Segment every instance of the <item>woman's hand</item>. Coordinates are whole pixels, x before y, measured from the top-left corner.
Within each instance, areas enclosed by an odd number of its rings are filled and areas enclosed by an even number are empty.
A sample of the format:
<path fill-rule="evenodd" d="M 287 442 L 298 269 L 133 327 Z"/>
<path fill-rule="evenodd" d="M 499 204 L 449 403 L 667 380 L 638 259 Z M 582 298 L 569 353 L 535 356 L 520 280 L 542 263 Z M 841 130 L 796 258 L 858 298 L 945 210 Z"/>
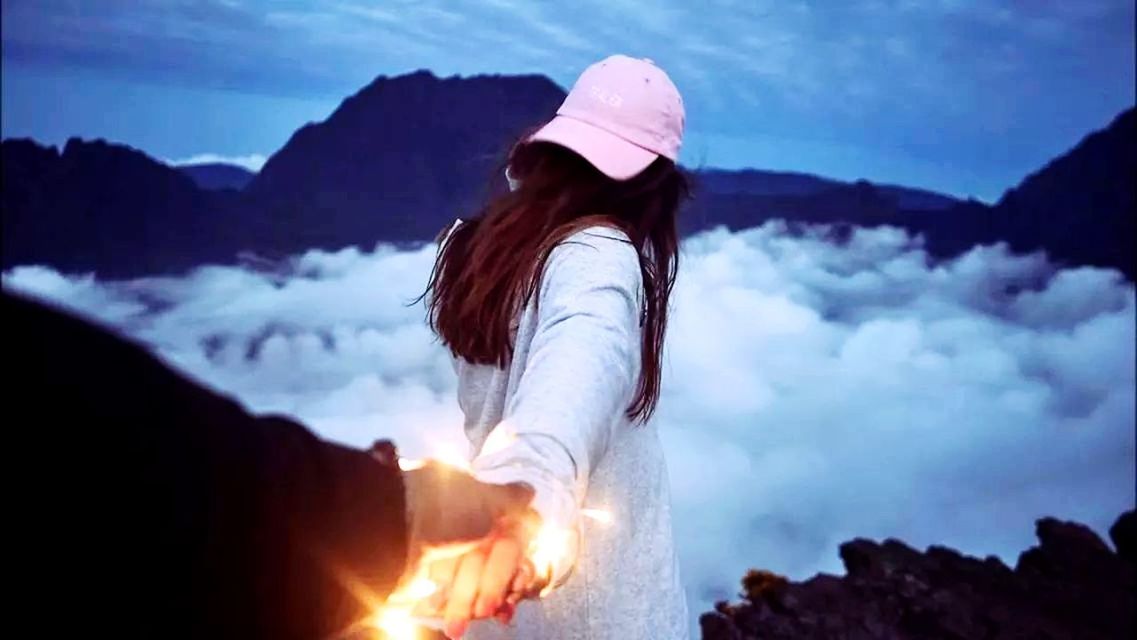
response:
<path fill-rule="evenodd" d="M 404 472 L 408 521 L 408 574 L 415 573 L 420 562 L 428 562 L 428 576 L 439 589 L 415 609 L 415 615 L 444 619 L 448 636 L 459 637 L 464 634 L 471 620 L 494 617 L 503 623 L 509 623 L 518 602 L 537 593 L 541 587 L 526 553 L 541 519 L 530 506 L 534 490 L 524 482 L 501 485 L 480 482 L 465 471 L 429 460 L 420 467 Z M 385 464 L 397 463 L 397 454 L 393 448 L 381 442 L 372 447 L 372 455 Z"/>
<path fill-rule="evenodd" d="M 454 566 L 443 617 L 446 623 L 446 630 L 449 637 L 458 638 L 462 636 L 471 620 L 497 617 L 500 622 L 507 624 L 512 618 L 514 608 L 520 598 L 509 598 L 513 594 L 526 591 L 532 575 L 531 566 L 525 556 L 528 542 L 514 536 L 501 536 L 494 538 L 487 544 L 458 558 Z"/>
<path fill-rule="evenodd" d="M 490 534 L 475 544 L 465 547 L 461 553 L 453 553 L 453 546 L 444 553 L 432 553 L 423 558 L 427 578 L 439 588 L 413 609 L 416 616 L 443 620 L 448 637 L 461 638 L 472 620 L 494 618 L 505 625 L 511 621 L 517 605 L 521 600 L 536 596 L 547 582 L 547 577 L 539 577 L 527 555 L 533 538 L 540 527 L 540 517 L 528 508 L 524 513 L 511 513 L 499 518 Z M 527 503 L 531 492 L 527 485 L 523 485 Z"/>
<path fill-rule="evenodd" d="M 514 527 L 512 531 L 500 532 L 462 556 L 440 560 L 429 566 L 429 576 L 436 584 L 444 585 L 427 604 L 430 615 L 444 619 L 446 632 L 449 637 L 458 638 L 464 634 L 471 620 L 495 617 L 502 624 L 509 624 L 518 601 L 537 592 L 540 587 L 536 582 L 532 565 L 526 556 L 529 540 L 525 527 Z"/>

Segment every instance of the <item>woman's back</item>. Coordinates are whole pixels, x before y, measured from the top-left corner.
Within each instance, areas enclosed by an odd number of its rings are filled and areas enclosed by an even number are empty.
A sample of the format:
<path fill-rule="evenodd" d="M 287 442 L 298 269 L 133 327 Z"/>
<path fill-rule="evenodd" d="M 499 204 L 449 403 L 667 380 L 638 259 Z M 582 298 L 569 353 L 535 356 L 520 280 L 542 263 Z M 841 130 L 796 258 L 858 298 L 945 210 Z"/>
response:
<path fill-rule="evenodd" d="M 623 233 L 607 227 L 591 227 L 573 234 L 553 251 L 535 298 L 528 300 L 517 322 L 513 356 L 505 368 L 472 364 L 460 358 L 455 363 L 459 379 L 459 402 L 465 415 L 465 431 L 476 453 L 496 426 L 540 423 L 543 417 L 525 418 L 526 407 L 566 407 L 564 414 L 546 418 L 543 426 L 525 428 L 543 460 L 545 503 L 536 505 L 546 518 L 579 525 L 581 536 L 575 567 L 562 585 L 539 602 L 522 604 L 510 628 L 491 622 L 475 623 L 467 636 L 478 640 L 505 638 L 635 639 L 688 637 L 687 610 L 673 546 L 668 481 L 662 448 L 654 424 L 632 425 L 624 411 L 633 396 L 640 363 L 639 313 L 622 313 L 624 305 L 638 311 L 642 287 L 637 254 Z M 511 478 L 513 467 L 524 462 L 490 454 L 476 458 L 475 471 L 489 482 Z M 560 306 L 592 319 L 593 331 L 577 330 L 556 315 Z M 610 511 L 611 524 L 575 517 L 577 505 Z M 582 353 L 589 354 L 591 366 L 585 379 L 570 364 Z M 596 422 L 598 416 L 608 416 L 604 429 L 589 431 L 582 426 Z M 544 360 L 557 362 L 559 367 L 534 375 Z"/>

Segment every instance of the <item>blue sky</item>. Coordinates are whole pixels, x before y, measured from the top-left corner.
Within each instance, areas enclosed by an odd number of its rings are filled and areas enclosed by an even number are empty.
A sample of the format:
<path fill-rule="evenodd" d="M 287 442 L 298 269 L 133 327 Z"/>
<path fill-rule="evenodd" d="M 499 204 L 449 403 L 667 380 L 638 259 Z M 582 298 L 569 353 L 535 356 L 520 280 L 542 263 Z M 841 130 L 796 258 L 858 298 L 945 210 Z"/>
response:
<path fill-rule="evenodd" d="M 296 0 L 111 1 L 3 0 L 2 132 L 5 137 L 28 136 L 57 145 L 73 135 L 125 142 L 161 158 L 264 156 L 273 153 L 304 122 L 326 118 L 342 99 L 375 77 L 429 68 L 439 75 L 542 72 L 567 87 L 586 64 L 614 52 L 651 57 L 668 70 L 686 98 L 689 130 L 682 158 L 685 164 L 809 171 L 846 179 L 865 177 L 990 199 L 1134 103 L 1134 9 L 1132 0 L 1024 1 L 914 0 L 655 2 L 584 0 L 572 3 L 487 0 L 449 2 Z"/>

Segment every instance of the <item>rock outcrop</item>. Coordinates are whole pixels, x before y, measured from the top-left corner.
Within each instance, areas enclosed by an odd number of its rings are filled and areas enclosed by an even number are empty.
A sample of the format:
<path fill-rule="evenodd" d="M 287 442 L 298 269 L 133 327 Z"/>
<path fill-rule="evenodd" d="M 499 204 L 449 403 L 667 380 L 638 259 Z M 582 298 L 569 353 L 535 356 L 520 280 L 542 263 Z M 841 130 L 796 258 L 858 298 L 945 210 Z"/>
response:
<path fill-rule="evenodd" d="M 1022 553 L 1013 570 L 993 555 L 981 560 L 942 546 L 930 546 L 923 554 L 892 538 L 879 543 L 859 538 L 842 544 L 839 551 L 848 575 L 841 577 L 821 574 L 798 584 L 766 571 L 750 571 L 743 580 L 742 603 L 721 603 L 700 618 L 703 640 L 843 639 L 847 640 L 1080 639 L 1085 640 L 1131 638 L 1137 630 L 1137 581 L 1134 576 L 1137 524 L 1133 510 L 1122 515 L 1110 530 L 1116 552 L 1085 525 L 1048 518 L 1037 521 L 1038 545 Z"/>

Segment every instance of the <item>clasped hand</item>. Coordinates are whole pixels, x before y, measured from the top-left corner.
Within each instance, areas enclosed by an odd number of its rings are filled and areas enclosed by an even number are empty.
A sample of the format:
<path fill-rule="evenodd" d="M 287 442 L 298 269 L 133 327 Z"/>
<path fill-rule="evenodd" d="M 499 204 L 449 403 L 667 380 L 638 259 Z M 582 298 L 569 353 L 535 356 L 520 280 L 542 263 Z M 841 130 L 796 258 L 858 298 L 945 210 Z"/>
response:
<path fill-rule="evenodd" d="M 530 507 L 533 489 L 524 483 L 497 485 L 480 482 L 464 471 L 436 463 L 428 463 L 422 467 L 404 473 L 409 514 L 410 550 L 407 576 L 420 575 L 422 569 L 438 589 L 414 608 L 415 616 L 444 619 L 446 634 L 453 638 L 461 637 L 472 620 L 490 618 L 509 623 L 521 599 L 535 596 L 545 585 L 545 577 L 538 576 L 527 556 L 527 551 L 539 525 L 539 517 Z"/>

